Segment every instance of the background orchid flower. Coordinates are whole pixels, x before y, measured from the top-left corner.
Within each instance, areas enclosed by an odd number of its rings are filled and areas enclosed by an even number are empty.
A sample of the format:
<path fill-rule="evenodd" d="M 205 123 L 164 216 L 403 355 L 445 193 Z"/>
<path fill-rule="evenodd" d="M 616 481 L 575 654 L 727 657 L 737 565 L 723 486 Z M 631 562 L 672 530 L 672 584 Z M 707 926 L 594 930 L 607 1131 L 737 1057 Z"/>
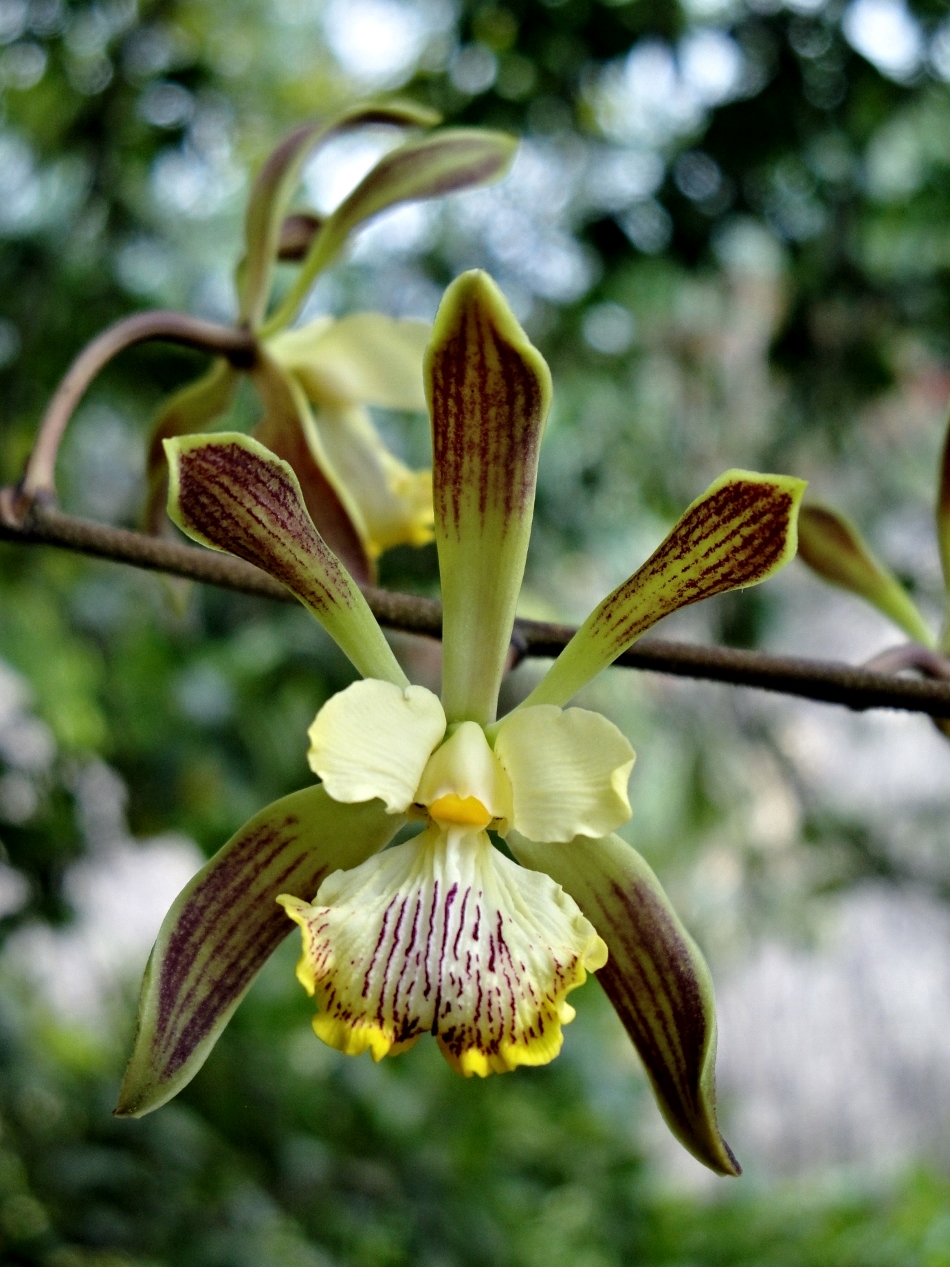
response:
<path fill-rule="evenodd" d="M 950 428 L 949 424 L 944 443 L 936 506 L 936 529 L 944 581 L 944 616 L 939 635 L 930 625 L 899 578 L 874 552 L 854 522 L 835 508 L 813 502 L 802 507 L 800 521 L 800 558 L 818 575 L 830 583 L 857 595 L 884 615 L 917 646 L 888 652 L 874 662 L 891 671 L 907 668 L 916 668 L 939 678 L 950 678 L 950 497 Z M 950 719 L 933 717 L 933 724 L 950 739 Z"/>
<path fill-rule="evenodd" d="M 306 160 L 332 137 L 361 126 L 387 124 L 404 128 L 431 128 L 439 116 L 410 102 L 361 105 L 323 123 L 304 125 L 289 136 L 268 158 L 252 187 L 245 224 L 245 253 L 237 269 L 241 325 L 258 334 L 258 351 L 248 371 L 264 411 L 254 435 L 295 468 L 307 509 L 322 535 L 359 581 L 372 579 L 376 556 L 395 544 L 424 544 L 432 538 L 431 473 L 410 470 L 385 447 L 365 406 L 423 411 L 422 355 L 430 332 L 425 322 L 392 319 L 377 313 L 357 313 L 336 321 L 324 317 L 290 330 L 315 279 L 341 254 L 351 233 L 381 212 L 405 202 L 431 198 L 499 179 L 511 163 L 517 142 L 506 133 L 455 127 L 412 139 L 385 155 L 332 214 L 325 218 L 287 214 Z M 155 419 L 149 455 L 149 493 L 145 518 L 150 532 L 164 529 L 167 480 L 163 440 L 208 428 L 228 414 L 237 392 L 242 372 L 221 359 L 204 375 L 172 396 Z M 275 312 L 267 316 L 277 260 L 298 260 L 298 274 Z"/>
<path fill-rule="evenodd" d="M 293 469 L 253 439 L 236 433 L 169 440 L 171 516 L 193 539 L 256 563 L 289 587 L 334 638 L 363 677 L 324 704 L 310 730 L 310 765 L 323 781 L 262 809 L 191 881 L 165 919 L 143 983 L 138 1034 L 116 1111 L 136 1117 L 164 1103 L 192 1078 L 264 961 L 286 934 L 288 913 L 302 927 L 304 951 L 297 975 L 318 1002 L 315 1030 L 330 1044 L 349 1053 L 395 1054 L 430 1032 L 458 1071 L 478 1075 L 551 1060 L 573 1013 L 565 997 L 594 970 L 642 1057 L 662 1111 L 673 1132 L 693 1154 L 719 1174 L 740 1170 L 715 1121 L 715 1017 L 708 968 L 645 861 L 613 831 L 631 816 L 626 784 L 635 756 L 621 732 L 600 714 L 567 706 L 572 697 L 658 619 L 701 598 L 764 580 L 793 557 L 801 480 L 730 470 L 693 503 L 650 559 L 599 605 L 524 703 L 499 720 L 496 708 L 527 553 L 540 442 L 551 396 L 550 373 L 487 275 L 472 271 L 455 280 L 442 302 L 425 362 L 433 432 L 435 532 L 442 576 L 444 665 L 441 697 L 408 682 L 355 583 L 315 530 Z M 421 834 L 385 849 L 410 820 L 422 821 Z M 491 843 L 489 829 L 505 839 L 514 862 Z"/>

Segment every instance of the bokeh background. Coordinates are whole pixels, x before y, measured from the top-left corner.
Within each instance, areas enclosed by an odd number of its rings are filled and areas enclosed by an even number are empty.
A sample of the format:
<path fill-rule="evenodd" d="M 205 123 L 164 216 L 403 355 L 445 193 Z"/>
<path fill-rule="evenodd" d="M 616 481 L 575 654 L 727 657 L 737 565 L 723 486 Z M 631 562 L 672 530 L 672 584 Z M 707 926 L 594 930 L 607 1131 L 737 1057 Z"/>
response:
<path fill-rule="evenodd" d="M 338 1056 L 311 1036 L 308 1001 L 293 979 L 294 939 L 270 963 L 199 1076 L 174 1103 L 137 1124 L 110 1118 L 132 1030 L 137 981 L 164 910 L 187 877 L 258 807 L 307 782 L 304 731 L 324 698 L 350 680 L 348 667 L 306 613 L 35 548 L 2 547 L 0 574 L 0 1263 L 41 1267 L 724 1267 L 728 1264 L 944 1267 L 950 1260 L 950 746 L 924 718 L 846 710 L 615 669 L 585 694 L 627 731 L 638 750 L 629 838 L 650 858 L 713 965 L 721 1016 L 720 1095 L 726 1133 L 747 1169 L 740 1182 L 712 1179 L 667 1137 L 620 1025 L 591 981 L 557 1063 L 478 1084 L 454 1077 L 428 1042 L 382 1066 Z M 431 319 L 446 281 L 476 264 L 492 271 L 553 368 L 557 399 L 545 449 L 523 614 L 575 620 L 643 560 L 686 504 L 729 465 L 797 473 L 854 516 L 935 622 L 944 605 L 931 511 L 950 382 L 950 17 L 944 0 L 506 0 L 500 4 L 447 0 L 0 0 L 0 478 L 17 477 L 44 403 L 75 352 L 109 320 L 154 305 L 229 320 L 248 177 L 287 127 L 374 93 L 399 90 L 459 120 L 509 129 L 524 138 L 512 175 L 500 186 L 386 214 L 316 288 L 306 315 L 368 308 Z M 128 352 L 100 378 L 72 422 L 59 471 L 65 508 L 109 523 L 137 523 L 149 416 L 163 395 L 202 368 L 200 357 L 156 346 Z M 664 635 L 862 661 L 899 639 L 883 620 L 794 565 L 767 587 L 708 603 L 666 622 Z M 383 130 L 336 142 L 307 168 L 300 206 L 328 210 L 396 139 Z M 433 550 L 386 555 L 385 584 L 436 593 Z M 429 460 L 425 419 L 379 414 L 378 423 L 406 459 Z M 432 671 L 432 646 L 398 638 L 399 652 L 420 676 Z M 513 699 L 539 670 L 527 664 L 508 683 Z"/>

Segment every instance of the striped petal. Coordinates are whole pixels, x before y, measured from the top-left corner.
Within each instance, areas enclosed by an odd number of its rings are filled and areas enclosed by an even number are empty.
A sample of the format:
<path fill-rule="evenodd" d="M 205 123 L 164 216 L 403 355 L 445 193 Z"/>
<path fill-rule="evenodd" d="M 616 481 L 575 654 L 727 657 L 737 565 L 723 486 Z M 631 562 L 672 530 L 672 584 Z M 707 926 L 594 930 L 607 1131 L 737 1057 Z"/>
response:
<path fill-rule="evenodd" d="M 170 468 L 169 516 L 193 540 L 252 562 L 284 584 L 308 607 L 364 677 L 378 678 L 404 686 L 408 683 L 358 587 L 317 532 L 305 508 L 299 483 L 291 467 L 248 436 L 236 433 L 221 433 L 206 437 L 182 437 L 165 442 Z"/>
<path fill-rule="evenodd" d="M 245 225 L 246 253 L 239 270 L 240 317 L 253 328 L 257 326 L 266 310 L 285 215 L 307 160 L 315 149 L 332 137 L 348 130 L 373 124 L 389 124 L 401 127 L 430 127 L 439 122 L 438 114 L 410 102 L 394 102 L 387 104 L 357 105 L 327 122 L 321 121 L 304 124 L 288 136 L 272 153 L 255 179 L 248 206 Z"/>
<path fill-rule="evenodd" d="M 733 470 L 724 473 L 689 507 L 663 543 L 641 568 L 597 606 L 523 705 L 564 704 L 656 622 L 676 610 L 717 594 L 757 584 L 778 572 L 796 553 L 798 507 L 806 484 L 796 478 Z"/>
<path fill-rule="evenodd" d="M 235 397 L 240 376 L 224 359 L 214 362 L 207 372 L 175 393 L 162 405 L 153 422 L 147 461 L 148 494 L 143 518 L 145 530 L 157 536 L 167 527 L 166 508 L 168 479 L 166 457 L 162 441 L 171 437 L 205 430 L 228 410 Z"/>
<path fill-rule="evenodd" d="M 597 976 L 643 1060 L 661 1111 L 672 1132 L 694 1156 L 718 1174 L 737 1175 L 741 1169 L 717 1127 L 715 1099 L 716 1024 L 711 979 L 703 957 L 677 917 L 652 870 L 635 850 L 615 835 L 598 840 L 582 838 L 566 844 L 534 843 L 513 832 L 507 842 L 514 856 L 525 866 L 545 871 L 569 893 L 606 943 L 610 957 Z"/>
<path fill-rule="evenodd" d="M 296 378 L 267 353 L 261 352 L 251 374 L 264 408 L 264 417 L 254 430 L 254 437 L 273 453 L 288 462 L 298 478 L 305 506 L 318 532 L 354 578 L 363 583 L 375 581 L 375 572 L 367 543 L 368 531 L 359 506 L 349 489 L 336 478 L 325 450 L 303 388 Z"/>
<path fill-rule="evenodd" d="M 199 872 L 177 898 L 162 925 L 143 980 L 134 1050 L 119 1095 L 117 1115 L 139 1117 L 167 1102 L 193 1078 L 264 963 L 286 936 L 290 926 L 275 899 L 280 892 L 310 899 L 326 876 L 338 867 L 354 867 L 388 843 L 403 821 L 387 814 L 379 802 L 356 806 L 339 806 L 321 787 L 312 787 L 278 800 L 250 820 Z"/>
<path fill-rule="evenodd" d="M 422 370 L 424 352 L 432 329 L 423 321 L 392 319 L 377 312 L 351 314 L 331 323 L 320 321 L 277 335 L 267 343 L 270 354 L 294 373 L 302 383 L 310 399 L 316 403 L 342 404 L 357 402 L 395 410 L 422 411 L 426 408 Z"/>
<path fill-rule="evenodd" d="M 799 557 L 825 581 L 857 594 L 888 617 L 912 639 L 927 647 L 934 646 L 934 637 L 916 606 L 896 576 L 875 556 L 855 524 L 839 512 L 829 507 L 812 504 L 802 507 L 799 520 Z"/>
<path fill-rule="evenodd" d="M 511 781 L 513 802 L 512 824 L 518 832 L 533 839 L 569 841 L 578 835 L 601 838 L 629 819 L 631 811 L 626 788 L 636 755 L 622 732 L 601 714 L 578 708 L 564 710 L 548 704 L 516 711 L 500 722 L 493 750 Z"/>
<path fill-rule="evenodd" d="M 513 136 L 483 129 L 442 129 L 418 141 L 412 141 L 385 155 L 322 225 L 301 267 L 297 278 L 289 293 L 265 328 L 265 334 L 271 334 L 290 325 L 298 313 L 315 277 L 335 259 L 353 230 L 382 211 L 406 202 L 440 197 L 455 191 L 489 183 L 505 174 L 514 156 L 517 142 Z"/>
<path fill-rule="evenodd" d="M 464 273 L 448 288 L 436 319 L 425 368 L 433 431 L 435 524 L 442 583 L 443 617 L 443 701 L 449 721 L 472 720 L 484 725 L 493 721 L 523 574 L 533 511 L 539 446 L 550 403 L 551 381 L 546 363 L 524 334 L 495 283 L 482 271 Z"/>
<path fill-rule="evenodd" d="M 309 763 L 335 801 L 351 803 L 380 798 L 389 813 L 403 812 L 414 802 L 424 769 L 445 732 L 445 717 L 439 698 L 424 687 L 411 685 L 403 689 L 387 681 L 364 680 L 353 684 L 331 697 L 319 712 L 308 733 L 310 738 Z"/>
<path fill-rule="evenodd" d="M 561 1027 L 575 1016 L 565 996 L 606 961 L 603 942 L 569 897 L 545 875 L 521 869 L 495 849 L 484 832 L 443 831 L 433 827 L 350 872 L 338 872 L 323 883 L 312 906 L 291 897 L 282 900 L 289 914 L 302 926 L 304 951 L 297 976 L 320 1007 L 313 1026 L 320 1039 L 351 1055 L 370 1049 L 375 1060 L 405 1049 L 425 1033 L 434 1034 L 447 1061 L 465 1077 L 548 1063 L 561 1050 Z"/>

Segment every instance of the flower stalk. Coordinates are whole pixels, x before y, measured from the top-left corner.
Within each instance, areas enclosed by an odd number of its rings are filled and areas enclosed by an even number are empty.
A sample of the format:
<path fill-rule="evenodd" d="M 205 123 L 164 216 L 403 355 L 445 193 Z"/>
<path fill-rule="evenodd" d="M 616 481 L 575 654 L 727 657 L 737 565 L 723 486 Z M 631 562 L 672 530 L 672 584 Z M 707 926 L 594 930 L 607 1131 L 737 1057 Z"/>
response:
<path fill-rule="evenodd" d="M 215 358 L 207 372 L 166 399 L 153 423 L 147 465 L 149 486 L 143 518 L 146 531 L 162 536 L 168 528 L 164 508 L 167 486 L 163 441 L 170 437 L 206 430 L 229 413 L 242 373 L 249 372 L 264 410 L 257 433 L 272 450 L 291 462 L 301 481 L 308 510 L 329 543 L 359 582 L 374 579 L 376 555 L 395 544 L 422 544 L 431 539 L 431 489 L 428 473 L 408 471 L 382 444 L 365 406 L 422 411 L 421 357 L 429 329 L 421 322 L 395 321 L 378 314 L 355 314 L 340 323 L 321 318 L 299 330 L 288 331 L 318 274 L 341 255 L 350 235 L 378 214 L 401 203 L 432 198 L 499 179 L 510 165 L 516 145 L 514 137 L 482 129 L 445 128 L 408 140 L 383 157 L 334 212 L 324 218 L 290 208 L 307 159 L 332 137 L 361 127 L 383 125 L 412 132 L 434 128 L 440 116 L 410 101 L 363 102 L 331 118 L 301 125 L 273 150 L 253 183 L 246 214 L 244 253 L 235 273 L 239 312 L 233 329 L 165 310 L 137 314 L 108 328 L 81 351 L 50 401 L 19 487 L 4 497 L 6 521 L 23 523 L 33 502 L 56 503 L 55 468 L 60 442 L 75 408 L 97 374 L 118 354 L 137 343 L 161 339 L 206 352 Z M 288 294 L 269 315 L 278 261 L 300 265 Z"/>
<path fill-rule="evenodd" d="M 56 499 L 55 470 L 60 444 L 73 413 L 93 381 L 105 366 L 121 352 L 141 343 L 159 340 L 222 357 L 235 368 L 246 369 L 253 364 L 256 354 L 256 340 L 248 330 L 224 326 L 174 311 L 157 310 L 135 314 L 117 322 L 102 332 L 80 352 L 50 400 L 41 422 L 35 443 L 16 493 L 7 499 L 7 514 L 22 520 L 34 499 L 54 503 Z"/>

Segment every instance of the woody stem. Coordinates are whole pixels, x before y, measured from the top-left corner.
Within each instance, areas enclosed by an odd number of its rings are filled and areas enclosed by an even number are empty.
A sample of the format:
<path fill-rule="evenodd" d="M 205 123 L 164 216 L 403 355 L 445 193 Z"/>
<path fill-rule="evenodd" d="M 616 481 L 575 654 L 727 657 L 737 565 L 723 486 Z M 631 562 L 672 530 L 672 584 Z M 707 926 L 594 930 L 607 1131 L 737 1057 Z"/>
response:
<path fill-rule="evenodd" d="M 856 667 L 834 662 L 648 639 L 636 644 L 615 662 L 622 666 L 761 689 L 845 706 L 855 710 L 889 708 L 950 718 L 950 666 L 938 656 L 943 668 L 921 656 L 934 657 L 934 653 L 915 646 L 897 648 L 869 666 Z M 23 517 L 11 513 L 10 504 L 16 489 L 0 489 L 0 539 L 25 545 L 50 545 L 279 601 L 296 602 L 288 590 L 254 566 L 230 556 L 70 516 L 41 501 L 33 501 Z M 441 636 L 441 605 L 430 599 L 366 587 L 363 591 L 377 619 L 387 628 L 434 637 Z M 556 657 L 576 631 L 571 627 L 519 619 L 512 637 L 518 652 L 531 657 Z M 907 667 L 928 673 L 933 680 L 916 680 L 894 676 Z"/>

